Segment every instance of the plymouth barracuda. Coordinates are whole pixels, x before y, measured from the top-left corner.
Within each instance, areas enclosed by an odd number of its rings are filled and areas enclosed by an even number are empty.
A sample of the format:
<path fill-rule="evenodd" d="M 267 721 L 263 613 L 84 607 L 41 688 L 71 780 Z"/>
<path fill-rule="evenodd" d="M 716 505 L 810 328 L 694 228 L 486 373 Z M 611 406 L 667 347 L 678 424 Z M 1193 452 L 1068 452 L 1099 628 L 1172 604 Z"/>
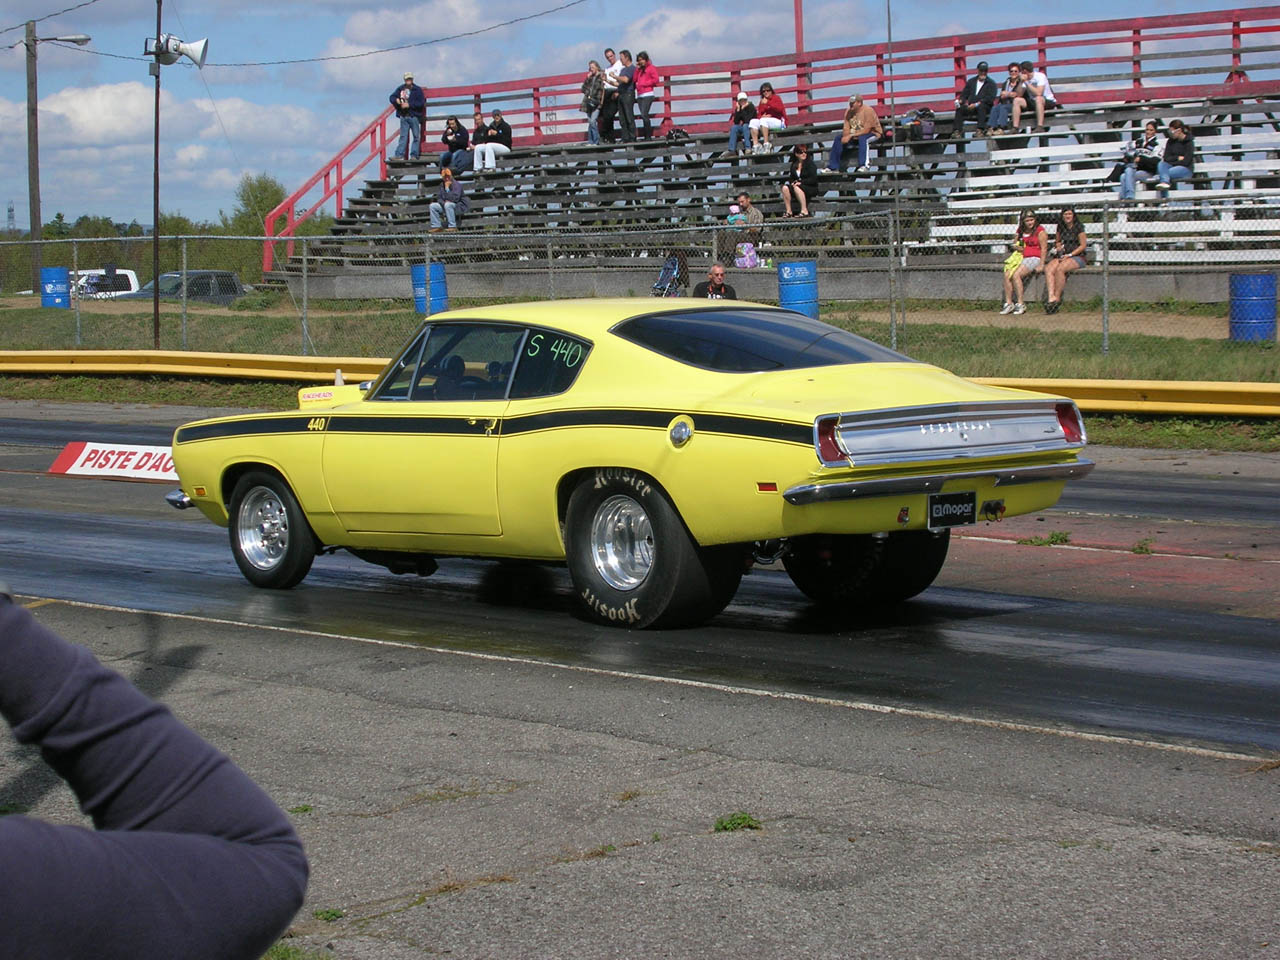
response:
<path fill-rule="evenodd" d="M 430 574 L 441 557 L 461 556 L 566 563 L 580 608 L 591 620 L 631 627 L 691 625 L 722 611 L 755 560 L 780 560 L 798 588 L 814 601 L 849 611 L 906 600 L 930 586 L 946 560 L 950 529 L 1044 509 L 1056 503 L 1066 482 L 1090 472 L 1082 415 L 1069 399 L 977 384 L 795 312 L 752 303 L 632 299 L 543 302 L 456 310 L 430 316 L 374 382 L 301 389 L 298 410 L 202 420 L 177 429 L 172 450 L 181 485 L 168 499 L 229 528 L 230 549 L 247 580 L 263 588 L 289 588 L 303 580 L 317 555 L 340 549 L 399 573 Z"/>

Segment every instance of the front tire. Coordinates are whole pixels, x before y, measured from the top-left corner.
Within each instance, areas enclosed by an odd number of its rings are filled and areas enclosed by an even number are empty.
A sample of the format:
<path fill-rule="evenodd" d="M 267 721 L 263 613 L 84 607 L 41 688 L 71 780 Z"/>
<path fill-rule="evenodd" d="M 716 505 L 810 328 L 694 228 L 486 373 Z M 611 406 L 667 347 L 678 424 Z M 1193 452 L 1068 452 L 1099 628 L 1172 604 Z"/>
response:
<path fill-rule="evenodd" d="M 316 554 L 316 539 L 303 512 L 287 483 L 276 475 L 260 471 L 245 473 L 236 484 L 230 501 L 228 529 L 232 553 L 241 572 L 255 586 L 272 589 L 288 589 L 300 582 L 308 574 Z"/>
<path fill-rule="evenodd" d="M 744 569 L 741 552 L 720 548 L 700 549 L 693 541 L 675 509 L 663 491 L 648 476 L 628 469 L 596 469 L 573 490 L 568 503 L 565 526 L 566 558 L 578 601 L 589 618 L 601 623 L 632 628 L 693 626 L 717 614 L 732 598 Z"/>

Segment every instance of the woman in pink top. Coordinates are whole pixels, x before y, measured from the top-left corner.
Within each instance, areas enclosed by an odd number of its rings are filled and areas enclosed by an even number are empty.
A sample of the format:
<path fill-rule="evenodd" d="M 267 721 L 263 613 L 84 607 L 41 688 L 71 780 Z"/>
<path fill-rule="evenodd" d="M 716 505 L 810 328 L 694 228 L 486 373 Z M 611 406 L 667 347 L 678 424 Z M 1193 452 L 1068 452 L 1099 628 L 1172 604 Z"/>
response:
<path fill-rule="evenodd" d="M 652 127 L 650 117 L 650 111 L 655 97 L 656 87 L 660 80 L 658 72 L 651 62 L 648 53 L 642 50 L 636 56 L 636 70 L 633 77 L 633 82 L 642 125 L 641 138 L 652 139 Z"/>
<path fill-rule="evenodd" d="M 1035 273 L 1042 273 L 1044 269 L 1044 258 L 1048 243 L 1046 230 L 1032 210 L 1025 210 L 1022 214 L 1015 237 L 1015 244 L 1024 256 L 1021 262 L 1014 270 L 1006 270 L 1003 279 L 1005 301 L 1000 313 L 1022 315 L 1025 311 L 1023 300 L 1023 287 L 1025 279 Z"/>
<path fill-rule="evenodd" d="M 769 152 L 773 149 L 770 140 L 770 131 L 786 128 L 786 113 L 781 101 L 775 94 L 772 85 L 766 82 L 760 86 L 760 99 L 756 109 L 756 117 L 749 121 L 753 153 Z"/>

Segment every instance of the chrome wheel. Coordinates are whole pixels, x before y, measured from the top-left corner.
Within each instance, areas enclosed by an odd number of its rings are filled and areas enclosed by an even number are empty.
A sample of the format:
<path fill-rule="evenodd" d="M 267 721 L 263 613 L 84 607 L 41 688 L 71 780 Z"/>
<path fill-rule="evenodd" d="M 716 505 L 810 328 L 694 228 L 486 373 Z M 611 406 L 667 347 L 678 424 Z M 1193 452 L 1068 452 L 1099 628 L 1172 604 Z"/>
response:
<path fill-rule="evenodd" d="M 276 492 L 265 486 L 255 486 L 242 498 L 236 519 L 236 530 L 241 554 L 248 563 L 259 570 L 268 571 L 279 565 L 286 553 L 289 543 L 289 523 L 286 509 Z"/>
<path fill-rule="evenodd" d="M 596 511 L 590 531 L 590 550 L 597 572 L 610 587 L 619 591 L 631 591 L 640 586 L 648 576 L 654 563 L 654 537 L 649 516 L 640 504 L 630 497 L 622 495 L 612 495 L 602 502 Z"/>

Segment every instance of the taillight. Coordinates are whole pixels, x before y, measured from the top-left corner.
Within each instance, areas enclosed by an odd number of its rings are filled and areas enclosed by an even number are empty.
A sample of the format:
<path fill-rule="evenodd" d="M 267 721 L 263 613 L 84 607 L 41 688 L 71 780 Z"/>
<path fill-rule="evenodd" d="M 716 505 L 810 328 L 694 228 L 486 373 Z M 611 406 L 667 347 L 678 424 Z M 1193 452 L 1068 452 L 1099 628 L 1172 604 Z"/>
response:
<path fill-rule="evenodd" d="M 820 460 L 825 464 L 835 464 L 848 461 L 848 457 L 839 447 L 836 437 L 836 430 L 839 420 L 838 416 L 821 417 L 816 424 L 816 436 L 817 450 Z"/>
<path fill-rule="evenodd" d="M 1086 436 L 1083 421 L 1078 408 L 1074 403 L 1061 403 L 1056 405 L 1057 417 L 1065 438 L 1070 443 L 1086 443 Z"/>

